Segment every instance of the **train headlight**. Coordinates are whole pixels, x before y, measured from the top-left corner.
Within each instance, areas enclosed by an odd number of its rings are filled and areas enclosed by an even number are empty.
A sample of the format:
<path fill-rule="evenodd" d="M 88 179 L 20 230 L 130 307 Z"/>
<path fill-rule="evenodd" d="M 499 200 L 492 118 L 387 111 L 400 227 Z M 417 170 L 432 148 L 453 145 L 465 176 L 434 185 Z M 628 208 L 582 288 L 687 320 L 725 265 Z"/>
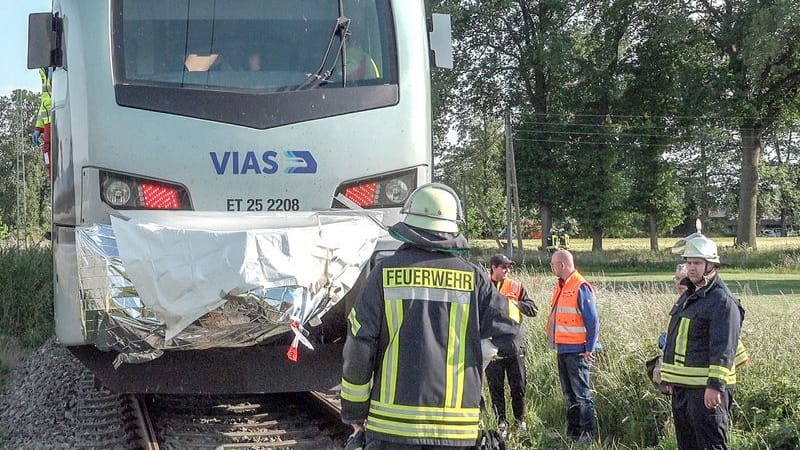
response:
<path fill-rule="evenodd" d="M 130 201 L 131 195 L 131 189 L 129 185 L 123 181 L 119 180 L 112 180 L 107 183 L 104 191 L 104 195 L 111 207 L 118 207 L 126 205 Z"/>
<path fill-rule="evenodd" d="M 386 183 L 385 196 L 391 201 L 395 203 L 403 203 L 407 198 L 409 194 L 409 188 L 407 184 L 401 179 L 394 179 Z"/>

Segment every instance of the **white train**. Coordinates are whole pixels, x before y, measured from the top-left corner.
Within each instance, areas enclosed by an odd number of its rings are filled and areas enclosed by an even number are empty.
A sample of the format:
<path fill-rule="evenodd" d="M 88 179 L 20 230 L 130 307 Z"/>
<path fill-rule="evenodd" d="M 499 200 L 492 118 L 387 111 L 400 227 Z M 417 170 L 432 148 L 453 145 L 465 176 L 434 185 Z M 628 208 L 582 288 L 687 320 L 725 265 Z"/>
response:
<path fill-rule="evenodd" d="M 85 363 L 107 387 L 123 392 L 274 392 L 332 388 L 339 383 L 346 311 L 374 257 L 398 244 L 364 223 L 376 218 L 389 225 L 400 219 L 399 211 L 411 190 L 430 181 L 432 169 L 430 88 L 431 65 L 451 66 L 449 18 L 436 15 L 427 22 L 422 0 L 54 0 L 52 12 L 30 15 L 28 67 L 53 67 L 53 231 L 56 337 Z M 287 351 L 297 340 L 309 342 L 315 350 L 300 345 L 298 362 L 289 361 Z M 329 278 L 311 284 L 303 275 L 320 272 Z M 327 256 L 305 254 L 326 246 L 333 248 Z M 309 250 L 295 242 L 310 242 L 317 246 Z M 328 276 L 336 266 L 343 278 Z"/>

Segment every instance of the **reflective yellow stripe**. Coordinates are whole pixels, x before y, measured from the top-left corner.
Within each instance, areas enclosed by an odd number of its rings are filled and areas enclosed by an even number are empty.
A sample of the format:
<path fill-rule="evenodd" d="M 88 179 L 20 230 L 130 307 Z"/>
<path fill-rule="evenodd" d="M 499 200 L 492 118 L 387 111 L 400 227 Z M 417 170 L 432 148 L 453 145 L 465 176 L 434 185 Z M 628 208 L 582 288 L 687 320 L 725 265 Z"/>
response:
<path fill-rule="evenodd" d="M 722 375 L 717 378 L 721 378 L 725 376 L 730 376 L 730 375 L 735 372 L 733 370 L 723 366 L 714 365 L 710 365 L 709 368 L 709 372 L 710 374 L 711 372 L 712 376 L 716 376 L 712 374 L 718 374 Z"/>
<path fill-rule="evenodd" d="M 402 437 L 415 438 L 466 440 L 473 442 L 478 438 L 478 423 L 467 425 L 423 424 L 396 422 L 370 416 L 367 427 L 369 431 Z"/>
<path fill-rule="evenodd" d="M 469 315 L 469 305 L 459 304 L 452 304 L 450 311 L 448 338 L 446 377 L 445 406 L 455 408 L 461 405 L 463 397 L 463 390 L 465 371 L 466 332 Z"/>
<path fill-rule="evenodd" d="M 513 320 L 517 323 L 521 323 L 521 314 L 517 302 L 511 299 L 508 299 L 509 316 L 511 320 Z"/>
<path fill-rule="evenodd" d="M 691 320 L 686 318 L 680 318 L 676 340 L 674 354 L 674 363 L 676 364 L 683 365 L 685 361 L 685 357 L 688 343 L 688 333 Z"/>
<path fill-rule="evenodd" d="M 741 340 L 739 340 L 737 346 L 737 351 L 734 362 L 734 366 L 737 368 L 742 365 L 748 362 L 750 358 Z"/>
<path fill-rule="evenodd" d="M 673 383 L 690 386 L 706 386 L 709 377 L 717 378 L 729 385 L 736 384 L 736 376 L 735 371 L 729 371 L 729 374 L 720 376 L 722 371 L 715 371 L 713 376 L 709 368 L 702 367 L 689 367 L 663 362 L 661 370 L 661 377 L 663 382 Z M 720 366 L 712 366 L 717 368 Z"/>
<path fill-rule="evenodd" d="M 351 383 L 342 378 L 341 398 L 348 401 L 355 402 L 364 402 L 369 399 L 370 389 L 370 383 L 368 382 L 364 384 L 357 384 Z"/>
<path fill-rule="evenodd" d="M 356 311 L 353 307 L 348 315 L 348 320 L 350 324 L 351 332 L 353 336 L 356 336 L 361 327 L 361 325 L 356 316 Z"/>
<path fill-rule="evenodd" d="M 388 403 L 393 402 L 395 397 L 398 364 L 399 346 L 399 331 L 402 325 L 403 317 L 402 299 L 397 300 L 391 299 L 385 299 L 385 311 L 388 329 L 389 329 L 389 344 L 384 355 L 382 363 L 381 385 L 380 396 L 381 401 Z"/>
<path fill-rule="evenodd" d="M 368 430 L 398 436 L 420 438 L 459 439 L 469 439 L 473 440 L 477 438 L 480 408 L 457 408 L 422 406 L 397 405 L 389 404 L 379 401 L 371 401 L 368 421 Z"/>
<path fill-rule="evenodd" d="M 408 419 L 414 419 L 418 418 L 431 419 L 446 421 L 450 418 L 469 419 L 479 420 L 480 408 L 471 408 L 455 407 L 455 408 L 435 406 L 402 405 L 394 404 L 390 404 L 376 400 L 371 403 L 369 410 L 382 413 L 380 415 Z"/>

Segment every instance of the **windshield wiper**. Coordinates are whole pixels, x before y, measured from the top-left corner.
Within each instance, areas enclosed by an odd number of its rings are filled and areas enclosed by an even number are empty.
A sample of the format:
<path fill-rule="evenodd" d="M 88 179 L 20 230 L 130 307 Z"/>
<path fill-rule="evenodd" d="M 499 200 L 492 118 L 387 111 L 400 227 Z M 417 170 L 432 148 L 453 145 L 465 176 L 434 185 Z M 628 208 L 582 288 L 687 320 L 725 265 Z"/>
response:
<path fill-rule="evenodd" d="M 335 26 L 330 36 L 328 44 L 324 53 L 319 67 L 316 72 L 310 74 L 304 82 L 297 86 L 297 90 L 309 89 L 317 87 L 328 82 L 334 71 L 341 53 L 342 58 L 343 74 L 343 87 L 346 82 L 346 77 L 344 68 L 346 63 L 346 49 L 345 44 L 346 40 L 349 35 L 350 19 L 342 14 L 342 6 L 340 1 L 340 15 L 337 19 Z M 334 42 L 337 36 L 339 37 L 339 42 L 334 59 L 331 65 L 326 69 L 326 65 L 331 54 L 331 51 L 334 46 Z"/>

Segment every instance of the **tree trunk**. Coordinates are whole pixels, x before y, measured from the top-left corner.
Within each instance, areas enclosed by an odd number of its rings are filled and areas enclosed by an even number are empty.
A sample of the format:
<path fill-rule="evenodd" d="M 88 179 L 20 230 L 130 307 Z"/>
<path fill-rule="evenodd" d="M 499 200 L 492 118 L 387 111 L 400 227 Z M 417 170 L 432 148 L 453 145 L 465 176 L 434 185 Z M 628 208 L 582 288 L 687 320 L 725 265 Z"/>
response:
<path fill-rule="evenodd" d="M 540 204 L 539 208 L 541 221 L 541 250 L 545 252 L 547 245 L 547 238 L 550 233 L 552 226 L 552 208 L 548 205 Z"/>
<path fill-rule="evenodd" d="M 780 221 L 781 231 L 780 236 L 784 237 L 788 236 L 787 218 L 788 212 L 786 208 L 781 208 L 780 217 Z"/>
<path fill-rule="evenodd" d="M 603 250 L 602 246 L 603 230 L 600 228 L 594 228 L 591 233 L 592 237 L 592 252 L 600 252 Z"/>
<path fill-rule="evenodd" d="M 649 214 L 649 223 L 650 245 L 650 251 L 659 251 L 658 238 L 658 223 L 656 218 L 654 214 Z"/>
<path fill-rule="evenodd" d="M 754 124 L 746 123 L 741 126 L 742 148 L 741 180 L 740 185 L 739 206 L 737 228 L 737 245 L 756 249 L 756 215 L 758 180 L 758 166 L 761 148 L 761 129 Z"/>
<path fill-rule="evenodd" d="M 486 224 L 489 230 L 491 231 L 498 246 L 498 248 L 503 248 L 503 244 L 497 236 L 494 230 L 495 225 L 491 221 L 487 212 L 486 213 L 485 206 L 480 202 L 476 202 L 476 208 L 479 214 Z"/>

